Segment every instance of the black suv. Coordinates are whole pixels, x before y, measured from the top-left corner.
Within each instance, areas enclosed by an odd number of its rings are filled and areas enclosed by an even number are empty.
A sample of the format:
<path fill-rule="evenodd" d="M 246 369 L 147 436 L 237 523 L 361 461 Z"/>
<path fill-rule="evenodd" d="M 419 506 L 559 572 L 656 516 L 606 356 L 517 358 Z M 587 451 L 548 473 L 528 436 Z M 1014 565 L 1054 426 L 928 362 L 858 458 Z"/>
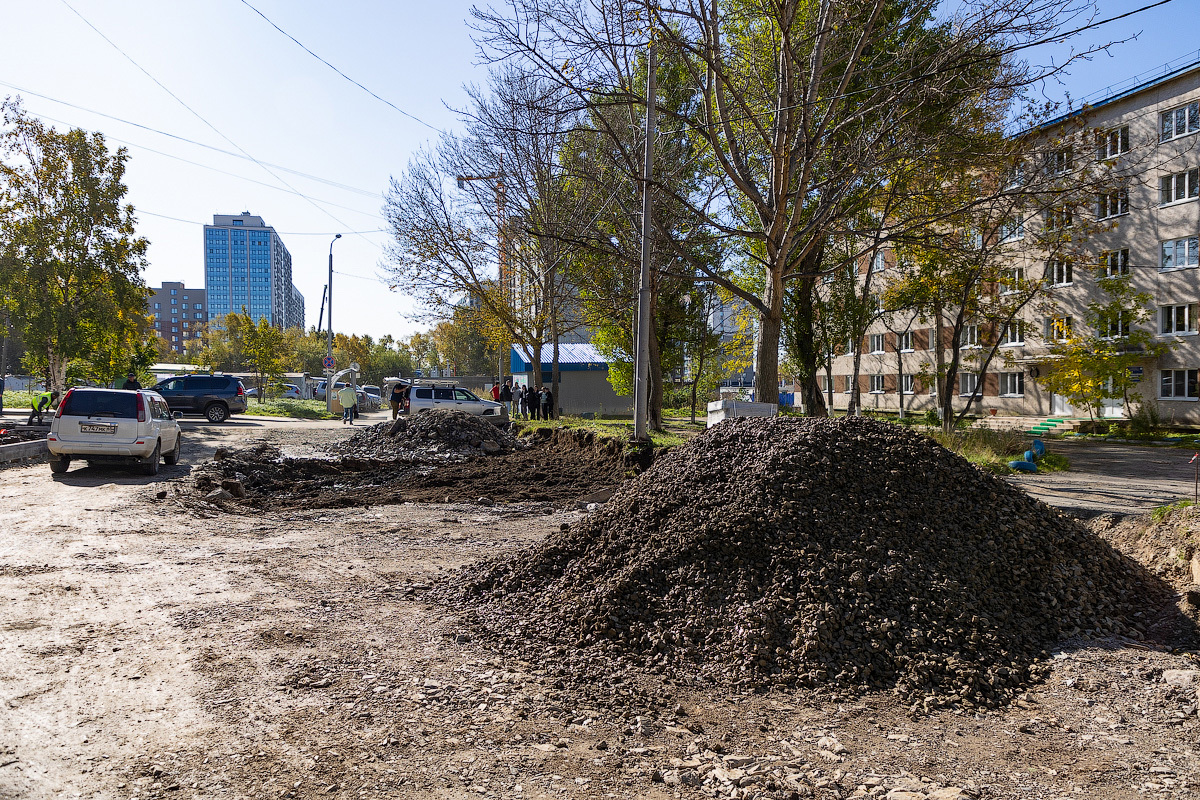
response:
<path fill-rule="evenodd" d="M 221 423 L 232 414 L 245 412 L 247 408 L 245 389 L 239 378 L 230 375 L 188 374 L 174 376 L 163 380 L 153 387 L 167 402 L 171 411 L 187 414 L 201 414 L 213 423 Z"/>

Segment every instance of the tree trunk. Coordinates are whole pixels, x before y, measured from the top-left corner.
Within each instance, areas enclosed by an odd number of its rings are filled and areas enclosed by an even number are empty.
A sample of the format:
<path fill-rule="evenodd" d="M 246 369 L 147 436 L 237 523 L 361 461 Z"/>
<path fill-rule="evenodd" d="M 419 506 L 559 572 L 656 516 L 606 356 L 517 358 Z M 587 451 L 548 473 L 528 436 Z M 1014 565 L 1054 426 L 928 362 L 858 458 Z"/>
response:
<path fill-rule="evenodd" d="M 663 394 L 663 378 L 661 366 L 661 349 L 658 338 L 656 327 L 652 325 L 649 341 L 648 376 L 649 389 L 650 393 L 647 407 L 648 411 L 648 424 L 651 429 L 662 432 L 663 428 L 662 414 Z M 656 296 L 651 297 L 652 308 L 655 307 Z M 654 317 L 652 313 L 652 322 Z"/>
<path fill-rule="evenodd" d="M 802 400 L 807 417 L 827 417 L 833 401 L 831 394 L 827 407 L 818 380 L 818 369 L 821 358 L 817 350 L 813 314 L 815 306 L 812 299 L 815 288 L 816 272 L 804 267 L 804 275 L 799 280 L 799 284 L 796 290 L 802 299 L 797 305 L 797 334 L 795 338 L 796 355 L 800 372 Z"/>
<path fill-rule="evenodd" d="M 707 341 L 708 335 L 706 327 L 702 333 L 697 361 L 693 368 L 693 377 L 691 383 L 691 407 L 690 422 L 695 425 L 696 419 L 696 409 L 698 390 L 698 384 L 702 378 L 707 348 Z"/>
<path fill-rule="evenodd" d="M 759 325 L 754 382 L 754 395 L 757 402 L 778 402 L 778 356 L 782 319 L 783 291 L 781 270 L 769 268 L 766 275 L 767 284 L 763 297 L 766 312 L 759 315 Z"/>

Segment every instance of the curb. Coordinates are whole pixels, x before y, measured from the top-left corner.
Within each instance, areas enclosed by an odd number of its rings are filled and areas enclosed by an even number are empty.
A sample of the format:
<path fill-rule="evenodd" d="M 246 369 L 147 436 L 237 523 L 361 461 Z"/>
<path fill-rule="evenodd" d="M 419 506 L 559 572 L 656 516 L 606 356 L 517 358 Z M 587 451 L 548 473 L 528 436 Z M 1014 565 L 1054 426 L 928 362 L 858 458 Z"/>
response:
<path fill-rule="evenodd" d="M 40 456 L 48 452 L 48 447 L 46 438 L 32 441 L 0 445 L 0 463 L 23 460 Z"/>

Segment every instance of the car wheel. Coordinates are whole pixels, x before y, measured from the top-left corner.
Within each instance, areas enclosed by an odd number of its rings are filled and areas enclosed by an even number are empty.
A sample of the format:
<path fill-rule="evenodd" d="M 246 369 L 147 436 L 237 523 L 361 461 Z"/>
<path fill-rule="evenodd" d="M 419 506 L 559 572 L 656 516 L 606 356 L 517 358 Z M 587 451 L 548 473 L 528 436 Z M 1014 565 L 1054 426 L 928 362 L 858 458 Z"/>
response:
<path fill-rule="evenodd" d="M 169 465 L 176 465 L 180 457 L 182 436 L 180 432 L 177 436 L 174 448 L 169 452 L 163 455 L 164 462 Z"/>
<path fill-rule="evenodd" d="M 148 458 L 142 463 L 142 470 L 144 474 L 153 476 L 157 474 L 159 470 L 161 451 L 160 453 L 161 442 L 156 442 L 155 448 Z"/>
<path fill-rule="evenodd" d="M 227 407 L 220 403 L 213 403 L 206 407 L 204 412 L 207 419 L 211 422 L 216 423 L 220 423 L 224 421 L 228 418 L 229 414 Z"/>
<path fill-rule="evenodd" d="M 54 474 L 61 474 L 68 471 L 70 464 L 70 459 L 67 457 L 63 457 L 56 459 L 52 459 L 49 461 L 51 472 Z"/>

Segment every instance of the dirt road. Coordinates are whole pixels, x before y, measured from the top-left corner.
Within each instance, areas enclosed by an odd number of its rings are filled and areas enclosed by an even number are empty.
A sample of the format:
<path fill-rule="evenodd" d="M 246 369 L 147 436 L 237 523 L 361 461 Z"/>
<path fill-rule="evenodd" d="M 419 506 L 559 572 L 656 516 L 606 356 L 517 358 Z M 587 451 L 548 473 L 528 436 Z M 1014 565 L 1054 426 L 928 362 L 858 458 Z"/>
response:
<path fill-rule="evenodd" d="M 1199 665 L 1189 655 L 1078 642 L 1057 652 L 1051 678 L 1002 712 L 911 717 L 887 695 L 868 696 L 856 704 L 823 705 L 784 693 L 726 696 L 681 689 L 667 676 L 628 686 L 611 698 L 584 698 L 565 687 L 555 663 L 529 664 L 483 648 L 443 610 L 421 600 L 427 585 L 457 565 L 524 546 L 583 513 L 553 510 L 545 502 L 500 506 L 421 504 L 247 515 L 195 514 L 176 500 L 195 464 L 220 446 L 266 440 L 294 453 L 349 435 L 338 423 L 263 423 L 241 420 L 233 426 L 188 425 L 183 462 L 150 479 L 114 469 L 77 468 L 53 480 L 45 463 L 0 471 L 0 798 L 459 798 L 892 797 L 1062 798 L 1195 797 L 1200 787 L 1196 686 L 1184 686 Z"/>

